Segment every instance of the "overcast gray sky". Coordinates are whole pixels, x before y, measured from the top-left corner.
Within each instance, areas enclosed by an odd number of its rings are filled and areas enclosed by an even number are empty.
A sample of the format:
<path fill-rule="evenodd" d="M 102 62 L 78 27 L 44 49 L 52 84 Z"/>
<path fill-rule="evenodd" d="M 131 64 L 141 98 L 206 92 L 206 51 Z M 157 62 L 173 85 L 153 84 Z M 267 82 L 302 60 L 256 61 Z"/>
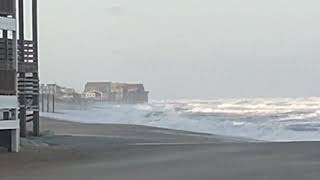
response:
<path fill-rule="evenodd" d="M 41 78 L 43 82 L 54 82 L 64 85 L 73 86 L 82 91 L 85 81 L 109 81 L 142 82 L 151 93 L 151 99 L 207 98 L 228 97 L 273 97 L 320 96 L 320 2 L 316 0 L 302 1 L 298 0 L 147 0 L 43 0 L 40 3 L 40 36 Z"/>

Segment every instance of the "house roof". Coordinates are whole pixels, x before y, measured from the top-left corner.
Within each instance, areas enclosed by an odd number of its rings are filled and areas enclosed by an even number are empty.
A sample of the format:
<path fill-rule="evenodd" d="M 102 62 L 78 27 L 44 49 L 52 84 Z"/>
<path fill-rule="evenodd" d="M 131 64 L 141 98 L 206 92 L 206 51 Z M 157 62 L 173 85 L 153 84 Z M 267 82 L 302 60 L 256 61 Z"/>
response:
<path fill-rule="evenodd" d="M 98 91 L 103 93 L 107 93 L 110 92 L 111 88 L 111 84 L 113 83 L 110 82 L 88 82 L 85 86 L 84 94 L 85 93 L 91 91 Z"/>
<path fill-rule="evenodd" d="M 128 91 L 136 91 L 141 92 L 145 91 L 144 86 L 143 84 L 127 84 L 125 88 L 127 88 Z"/>
<path fill-rule="evenodd" d="M 141 92 L 145 91 L 144 86 L 143 84 L 137 84 L 121 83 L 113 83 L 112 86 L 113 91 L 115 89 L 122 89 L 126 91 L 132 91 Z"/>

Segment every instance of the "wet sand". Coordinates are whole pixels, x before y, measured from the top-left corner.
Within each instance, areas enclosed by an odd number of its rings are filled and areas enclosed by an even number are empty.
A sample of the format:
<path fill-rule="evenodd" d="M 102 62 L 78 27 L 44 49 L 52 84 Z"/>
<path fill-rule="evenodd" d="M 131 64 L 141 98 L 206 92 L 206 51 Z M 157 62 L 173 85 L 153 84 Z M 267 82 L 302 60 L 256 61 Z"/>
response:
<path fill-rule="evenodd" d="M 164 129 L 141 126 L 125 125 L 93 125 L 43 119 L 42 124 L 42 130 L 50 129 L 56 134 L 47 133 L 45 137 L 23 140 L 22 152 L 16 154 L 0 152 L 0 180 L 24 180 L 28 179 L 37 180 L 103 180 L 107 179 L 116 180 L 192 180 L 197 179 L 202 180 L 223 179 L 252 180 L 261 179 L 298 180 L 305 179 L 318 180 L 320 176 L 320 142 L 275 143 L 257 142 L 250 140 Z"/>

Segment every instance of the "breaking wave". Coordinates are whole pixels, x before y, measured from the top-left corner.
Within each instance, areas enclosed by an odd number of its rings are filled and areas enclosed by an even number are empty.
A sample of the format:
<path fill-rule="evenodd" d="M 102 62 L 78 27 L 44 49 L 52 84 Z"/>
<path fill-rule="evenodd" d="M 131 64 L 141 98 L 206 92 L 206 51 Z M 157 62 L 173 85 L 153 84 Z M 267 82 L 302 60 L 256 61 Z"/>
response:
<path fill-rule="evenodd" d="M 153 101 L 149 104 L 135 105 L 115 105 L 103 103 L 94 104 L 86 107 L 66 105 L 59 107 L 59 113 L 42 113 L 42 116 L 65 120 L 87 123 L 103 123 L 132 124 L 174 129 L 213 134 L 250 138 L 267 141 L 316 141 L 320 140 L 320 98 L 298 98 L 292 99 L 288 98 L 260 99 L 228 99 L 206 100 L 191 100 L 169 101 Z"/>

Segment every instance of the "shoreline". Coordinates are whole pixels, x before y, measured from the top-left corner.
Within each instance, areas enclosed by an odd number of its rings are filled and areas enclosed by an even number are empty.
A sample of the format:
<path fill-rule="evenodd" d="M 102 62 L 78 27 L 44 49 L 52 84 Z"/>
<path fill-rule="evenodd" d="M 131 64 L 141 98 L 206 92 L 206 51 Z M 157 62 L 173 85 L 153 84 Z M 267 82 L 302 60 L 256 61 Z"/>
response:
<path fill-rule="evenodd" d="M 175 129 L 165 128 L 152 126 L 135 124 L 128 124 L 106 123 L 88 123 L 78 122 L 60 119 L 41 117 L 41 122 L 43 122 L 40 127 L 44 130 L 51 130 L 58 134 L 80 135 L 104 136 L 100 134 L 108 134 L 111 136 L 116 136 L 115 133 L 124 135 L 124 133 L 119 131 L 124 127 L 131 129 L 136 129 L 147 130 L 153 132 L 159 132 L 162 134 L 187 136 L 196 137 L 196 136 L 201 137 L 214 138 L 223 139 L 227 139 L 235 141 L 252 142 L 267 142 L 260 140 L 247 138 L 243 137 L 229 136 L 221 135 L 206 133 L 190 131 Z M 82 131 L 84 126 L 87 128 L 93 128 L 96 132 L 90 131 Z M 111 133 L 105 132 L 111 129 Z M 104 132 L 102 130 L 102 129 L 107 130 Z M 130 138 L 126 136 L 125 138 Z M 80 129 L 73 128 L 75 127 Z"/>

